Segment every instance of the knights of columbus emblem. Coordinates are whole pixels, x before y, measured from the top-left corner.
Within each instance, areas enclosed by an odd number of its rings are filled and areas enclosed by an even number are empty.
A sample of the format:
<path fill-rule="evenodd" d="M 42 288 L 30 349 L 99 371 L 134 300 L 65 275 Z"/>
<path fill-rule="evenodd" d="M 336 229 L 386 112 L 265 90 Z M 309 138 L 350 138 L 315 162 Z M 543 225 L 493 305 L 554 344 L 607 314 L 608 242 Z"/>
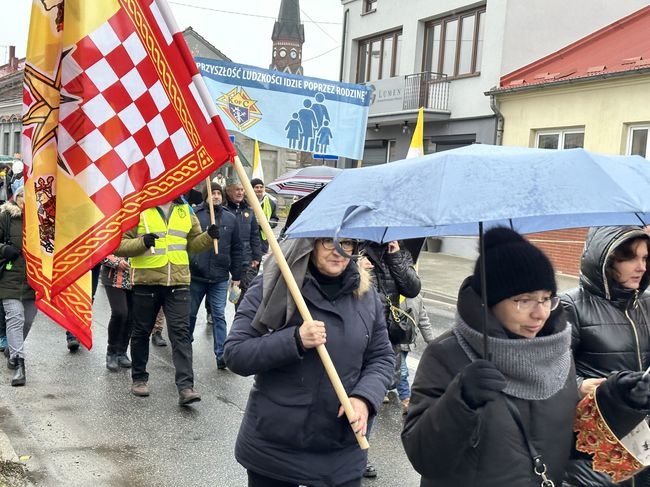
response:
<path fill-rule="evenodd" d="M 256 104 L 258 102 L 249 97 L 245 90 L 240 87 L 236 87 L 216 99 L 217 104 L 225 114 L 240 131 L 244 131 L 251 127 L 262 119 L 262 114 Z"/>

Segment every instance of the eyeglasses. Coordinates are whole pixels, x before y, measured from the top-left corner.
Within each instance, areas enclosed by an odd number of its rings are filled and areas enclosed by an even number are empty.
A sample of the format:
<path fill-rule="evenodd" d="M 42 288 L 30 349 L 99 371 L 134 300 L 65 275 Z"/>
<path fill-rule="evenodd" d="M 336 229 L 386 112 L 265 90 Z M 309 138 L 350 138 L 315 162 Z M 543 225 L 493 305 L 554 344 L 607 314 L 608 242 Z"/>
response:
<path fill-rule="evenodd" d="M 338 242 L 341 248 L 346 252 L 353 252 L 356 244 L 355 240 L 342 240 Z M 333 239 L 325 238 L 327 239 L 320 239 L 320 242 L 324 249 L 329 250 L 334 250 L 336 247 Z"/>
<path fill-rule="evenodd" d="M 518 311 L 525 311 L 529 312 L 533 310 L 537 305 L 541 305 L 543 309 L 548 311 L 552 311 L 556 309 L 560 302 L 560 298 L 556 296 L 551 297 L 545 297 L 540 300 L 534 299 L 520 298 L 512 299 L 516 304 Z"/>

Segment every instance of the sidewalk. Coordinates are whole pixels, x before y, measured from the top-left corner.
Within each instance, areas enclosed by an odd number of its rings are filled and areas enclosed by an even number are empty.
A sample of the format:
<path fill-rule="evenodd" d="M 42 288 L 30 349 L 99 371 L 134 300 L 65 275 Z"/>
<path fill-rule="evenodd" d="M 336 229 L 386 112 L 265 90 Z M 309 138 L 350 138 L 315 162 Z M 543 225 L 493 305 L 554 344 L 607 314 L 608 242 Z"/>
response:
<path fill-rule="evenodd" d="M 465 278 L 473 273 L 475 261 L 455 256 L 449 254 L 428 252 L 422 251 L 419 257 L 418 264 L 418 270 L 422 283 L 422 294 L 424 298 L 451 308 L 455 307 L 459 288 Z M 578 278 L 557 273 L 556 277 L 558 286 L 558 292 L 562 292 L 578 285 Z"/>

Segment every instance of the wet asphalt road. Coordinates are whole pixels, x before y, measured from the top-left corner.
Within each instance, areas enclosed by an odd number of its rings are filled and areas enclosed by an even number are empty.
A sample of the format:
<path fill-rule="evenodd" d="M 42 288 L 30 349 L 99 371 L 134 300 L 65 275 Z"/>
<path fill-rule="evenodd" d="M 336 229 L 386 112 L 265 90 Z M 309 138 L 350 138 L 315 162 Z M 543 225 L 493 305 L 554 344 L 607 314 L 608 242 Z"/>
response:
<path fill-rule="evenodd" d="M 234 445 L 252 379 L 240 377 L 228 371 L 217 371 L 212 348 L 212 340 L 202 312 L 199 318 L 194 345 L 195 386 L 203 395 L 203 400 L 189 408 L 179 408 L 174 384 L 170 348 L 152 347 L 149 364 L 151 397 L 138 398 L 130 394 L 130 376 L 128 372 L 111 373 L 105 367 L 106 326 L 110 310 L 102 287 L 97 292 L 94 315 L 94 347 L 92 351 L 81 350 L 73 355 L 66 350 L 64 331 L 41 314 L 37 318 L 27 342 L 27 386 L 22 388 L 9 387 L 10 373 L 2 363 L 0 381 L 0 427 L 8 436 L 18 455 L 30 457 L 26 462 L 32 484 L 46 486 L 246 486 L 245 470 L 234 460 Z M 397 398 L 392 394 L 391 401 L 380 410 L 371 439 L 370 458 L 380 474 L 375 480 L 364 480 L 364 487 L 416 487 L 420 478 L 406 459 L 399 437 L 402 419 Z M 438 333 L 449 327 L 450 313 L 429 308 Z M 408 358 L 412 375 L 423 344 Z M 234 311 L 230 304 L 227 311 L 229 322 Z"/>

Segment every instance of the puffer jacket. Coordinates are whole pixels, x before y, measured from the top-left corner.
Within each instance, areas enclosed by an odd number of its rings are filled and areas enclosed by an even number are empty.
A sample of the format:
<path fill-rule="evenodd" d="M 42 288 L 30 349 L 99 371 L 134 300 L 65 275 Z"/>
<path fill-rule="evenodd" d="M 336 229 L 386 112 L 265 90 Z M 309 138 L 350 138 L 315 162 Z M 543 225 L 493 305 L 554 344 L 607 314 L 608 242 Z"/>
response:
<path fill-rule="evenodd" d="M 189 285 L 191 280 L 189 265 L 177 265 L 170 262 L 161 267 L 149 269 L 137 268 L 132 268 L 132 285 L 155 285 L 170 286 Z M 190 210 L 188 204 L 173 202 L 172 207 L 182 205 L 186 207 L 191 219 L 191 228 L 187 236 L 187 252 L 191 254 L 201 252 L 213 247 L 213 240 L 207 233 L 202 231 L 198 219 Z M 114 251 L 114 255 L 125 257 L 133 257 L 142 255 L 150 250 L 144 244 L 142 236 L 137 234 L 137 225 L 124 234 L 118 248 Z"/>
<path fill-rule="evenodd" d="M 239 308 L 225 344 L 224 357 L 230 370 L 240 375 L 256 375 L 235 447 L 236 459 L 247 469 L 294 484 L 303 484 L 318 487 L 338 485 L 361 477 L 367 461 L 367 451 L 360 450 L 346 417 L 337 418 L 339 402 L 316 350 L 299 350 L 295 337 L 296 328 L 304 321 L 296 311 L 284 327 L 263 335 L 250 325 L 262 301 L 263 276 L 258 276 L 247 292 Z M 327 348 L 348 395 L 365 398 L 373 414 L 380 406 L 392 376 L 394 354 L 389 342 L 380 300 L 367 279 L 360 279 L 356 265 L 351 263 L 346 272 L 340 294 L 333 300 L 328 299 L 316 279 L 308 272 L 305 276 L 301 291 L 314 320 L 322 320 L 327 326 Z"/>
<path fill-rule="evenodd" d="M 35 293 L 28 283 L 26 273 L 26 262 L 22 254 L 23 232 L 23 212 L 19 206 L 13 201 L 9 201 L 0 206 L 0 248 L 0 255 L 2 255 L 2 249 L 7 245 L 11 245 L 21 252 L 21 255 L 11 263 L 11 269 L 5 269 L 0 280 L 0 299 L 13 299 L 26 300 L 35 299 Z"/>
<path fill-rule="evenodd" d="M 218 254 L 212 248 L 204 252 L 190 256 L 190 267 L 193 280 L 212 283 L 227 281 L 232 276 L 232 281 L 239 281 L 241 277 L 242 245 L 239 235 L 239 226 L 234 215 L 221 206 L 215 206 L 215 220 L 219 226 L 220 232 Z M 200 223 L 202 228 L 206 229 L 210 224 L 209 208 L 203 203 L 195 208 L 195 213 Z"/>
<path fill-rule="evenodd" d="M 646 292 L 650 279 L 650 270 L 644 274 L 638 290 L 624 289 L 605 275 L 605 266 L 613 250 L 629 239 L 641 237 L 650 240 L 649 236 L 638 227 L 602 227 L 589 230 L 581 262 L 580 286 L 560 296 L 572 329 L 572 347 L 579 384 L 585 378 L 606 378 L 611 372 L 623 370 L 645 370 L 650 364 L 650 321 L 647 316 L 650 311 L 650 292 Z M 593 472 L 590 457 L 575 453 L 576 458 L 569 467 L 566 481 L 571 485 L 583 487 L 650 485 L 650 474 L 643 472 L 625 484 L 614 484 L 607 476 Z"/>

